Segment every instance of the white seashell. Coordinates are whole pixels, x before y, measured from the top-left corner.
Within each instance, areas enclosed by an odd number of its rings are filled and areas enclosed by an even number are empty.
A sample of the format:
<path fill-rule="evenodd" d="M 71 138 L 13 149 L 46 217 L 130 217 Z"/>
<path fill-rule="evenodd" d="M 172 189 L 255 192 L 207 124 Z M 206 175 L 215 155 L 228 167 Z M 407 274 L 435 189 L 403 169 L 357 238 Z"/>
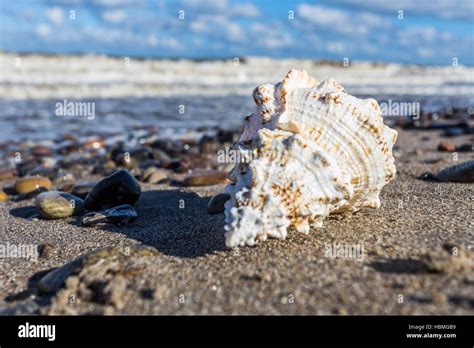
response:
<path fill-rule="evenodd" d="M 231 247 L 247 245 L 251 246 L 260 241 L 272 237 L 284 239 L 290 229 L 307 234 L 313 227 L 322 227 L 323 220 L 331 213 L 356 211 L 364 207 L 376 208 L 380 206 L 379 194 L 384 185 L 393 179 L 396 172 L 392 150 L 398 132 L 384 125 L 378 103 L 372 99 L 359 99 L 350 95 L 334 80 L 326 80 L 320 83 L 303 71 L 291 70 L 281 83 L 273 85 L 261 85 L 254 90 L 253 95 L 258 110 L 246 118 L 244 131 L 239 141 L 233 148 L 240 153 L 239 158 L 250 159 L 245 163 L 237 163 L 228 176 L 232 183 L 225 188 L 232 198 L 225 204 L 226 226 L 226 246 Z"/>

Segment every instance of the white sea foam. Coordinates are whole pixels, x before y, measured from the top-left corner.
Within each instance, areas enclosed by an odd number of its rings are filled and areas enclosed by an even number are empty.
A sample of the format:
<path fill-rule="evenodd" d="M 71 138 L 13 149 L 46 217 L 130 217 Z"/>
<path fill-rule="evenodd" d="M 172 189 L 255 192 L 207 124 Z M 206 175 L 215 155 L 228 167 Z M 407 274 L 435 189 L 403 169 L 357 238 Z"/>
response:
<path fill-rule="evenodd" d="M 273 81 L 291 68 L 305 69 L 320 81 L 327 78 L 332 78 L 341 82 L 351 94 L 362 95 L 413 95 L 427 96 L 431 95 L 468 97 L 474 95 L 474 68 L 462 66 L 427 67 L 411 65 L 389 64 L 376 64 L 364 62 L 350 62 L 348 67 L 336 64 L 326 64 L 307 59 L 275 59 L 256 57 L 245 58 L 237 64 L 234 59 L 215 61 L 204 61 L 155 59 L 141 60 L 93 55 L 46 56 L 38 55 L 18 55 L 14 53 L 0 53 L 0 99 L 95 98 L 174 96 L 198 95 L 244 96 L 262 81 Z"/>

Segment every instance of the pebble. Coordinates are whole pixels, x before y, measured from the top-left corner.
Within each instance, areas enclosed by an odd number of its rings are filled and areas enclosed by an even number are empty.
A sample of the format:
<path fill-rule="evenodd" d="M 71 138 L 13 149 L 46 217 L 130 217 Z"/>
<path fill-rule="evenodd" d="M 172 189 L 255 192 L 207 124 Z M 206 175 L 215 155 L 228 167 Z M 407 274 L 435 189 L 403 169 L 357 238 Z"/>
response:
<path fill-rule="evenodd" d="M 20 179 L 16 181 L 14 187 L 17 193 L 27 193 L 39 188 L 39 187 L 43 187 L 49 190 L 50 189 L 52 188 L 52 184 L 50 180 L 48 178 L 40 177 L 26 177 Z"/>
<path fill-rule="evenodd" d="M 215 214 L 224 212 L 225 208 L 224 207 L 225 203 L 231 198 L 230 194 L 226 193 L 221 193 L 212 197 L 208 204 L 207 209 L 208 213 L 211 214 Z"/>
<path fill-rule="evenodd" d="M 150 144 L 150 145 L 153 149 L 157 149 L 162 151 L 166 154 L 172 157 L 179 157 L 179 156 L 183 151 L 183 145 L 181 144 L 176 141 L 174 141 L 159 139 Z"/>
<path fill-rule="evenodd" d="M 214 155 L 208 154 L 186 154 L 181 156 L 180 164 L 176 171 L 182 172 L 186 172 L 198 168 L 207 170 L 212 169 L 216 161 Z"/>
<path fill-rule="evenodd" d="M 75 152 L 80 151 L 81 149 L 80 143 L 77 141 L 65 141 L 61 143 L 60 143 L 57 148 L 57 152 L 62 155 L 66 155 Z"/>
<path fill-rule="evenodd" d="M 67 183 L 71 183 L 75 181 L 75 179 L 74 175 L 70 172 L 65 172 L 63 169 L 59 170 L 57 174 L 58 174 L 56 178 L 53 182 L 54 186 L 63 185 Z"/>
<path fill-rule="evenodd" d="M 0 181 L 9 180 L 14 178 L 15 176 L 13 170 L 9 169 L 2 169 L 4 170 L 0 170 Z"/>
<path fill-rule="evenodd" d="M 62 191 L 67 192 L 71 192 L 72 188 L 76 185 L 74 183 L 70 182 L 66 183 L 64 185 L 60 186 L 59 190 Z"/>
<path fill-rule="evenodd" d="M 44 187 L 41 187 L 29 192 L 19 194 L 13 197 L 12 200 L 16 202 L 24 200 L 26 200 L 34 198 L 38 195 L 44 192 L 45 192 L 49 191 Z"/>
<path fill-rule="evenodd" d="M 175 171 L 177 171 L 180 169 L 181 165 L 181 162 L 178 158 L 178 160 L 173 160 L 169 162 L 163 162 L 162 165 L 163 168 Z"/>
<path fill-rule="evenodd" d="M 116 167 L 116 166 L 115 162 L 111 160 L 108 160 L 104 162 L 103 167 L 106 169 L 115 169 Z"/>
<path fill-rule="evenodd" d="M 63 157 L 59 163 L 59 165 L 63 168 L 69 169 L 74 167 L 78 165 L 85 165 L 89 164 L 93 161 L 91 158 L 90 154 L 82 152 L 74 152 L 70 154 L 67 154 L 69 155 Z"/>
<path fill-rule="evenodd" d="M 99 149 L 104 147 L 105 145 L 105 140 L 100 138 L 95 138 L 97 139 L 90 139 L 84 142 L 83 146 L 86 148 Z"/>
<path fill-rule="evenodd" d="M 108 263 L 118 264 L 122 264 L 131 259 L 132 258 L 151 257 L 156 255 L 159 253 L 153 248 L 148 246 L 136 245 L 132 246 L 117 246 L 96 250 L 84 255 L 82 255 L 70 262 L 48 273 L 39 280 L 38 285 L 38 290 L 42 293 L 47 294 L 56 293 L 65 283 L 68 278 L 77 274 L 82 270 L 85 269 L 92 271 L 93 266 L 100 264 L 103 269 Z"/>
<path fill-rule="evenodd" d="M 150 168 L 159 168 L 161 167 L 161 163 L 159 160 L 153 159 L 142 161 L 138 167 L 142 172 L 143 172 Z"/>
<path fill-rule="evenodd" d="M 96 174 L 102 176 L 109 176 L 113 174 L 116 170 L 116 166 L 114 162 L 112 161 L 107 161 L 103 163 L 99 163 L 94 166 L 91 171 L 92 174 Z"/>
<path fill-rule="evenodd" d="M 147 160 L 153 159 L 153 155 L 152 151 L 146 148 L 138 148 L 134 149 L 120 153 L 114 157 L 114 161 L 116 164 L 124 166 L 128 168 L 132 168 Z"/>
<path fill-rule="evenodd" d="M 442 135 L 450 137 L 459 136 L 463 134 L 464 132 L 463 128 L 457 127 L 450 127 L 443 130 L 443 134 Z"/>
<path fill-rule="evenodd" d="M 423 173 L 416 178 L 427 181 L 438 181 L 435 175 L 429 172 L 425 172 Z"/>
<path fill-rule="evenodd" d="M 469 152 L 474 151 L 474 144 L 463 144 L 457 147 L 456 146 L 456 151 L 463 152 Z"/>
<path fill-rule="evenodd" d="M 231 143 L 235 142 L 238 138 L 240 136 L 238 132 L 230 130 L 220 129 L 217 134 L 216 136 L 218 141 L 222 143 Z"/>
<path fill-rule="evenodd" d="M 456 147 L 454 145 L 450 143 L 445 141 L 441 141 L 438 145 L 437 149 L 439 150 L 437 151 L 450 152 L 454 152 L 456 151 Z"/>
<path fill-rule="evenodd" d="M 443 248 L 445 250 L 436 249 L 425 254 L 420 259 L 423 272 L 432 273 L 459 274 L 459 273 L 471 270 L 474 265 L 474 261 L 473 261 L 469 251 L 460 246 L 448 243 L 444 243 Z M 453 247 L 456 251 L 456 254 L 453 254 Z"/>
<path fill-rule="evenodd" d="M 81 213 L 84 209 L 84 204 L 83 200 L 67 192 L 53 191 L 49 191 L 40 194 L 36 197 L 35 204 L 39 212 L 43 217 L 51 219 L 57 219 L 69 217 Z"/>
<path fill-rule="evenodd" d="M 192 174 L 186 177 L 183 182 L 185 186 L 204 186 L 211 185 L 224 184 L 228 182 L 227 177 L 227 173 L 223 171 L 210 171 L 206 172 L 201 172 L 198 174 Z"/>
<path fill-rule="evenodd" d="M 423 161 L 423 163 L 430 164 L 436 164 L 442 162 L 443 162 L 443 158 L 439 157 L 435 158 L 428 159 Z"/>
<path fill-rule="evenodd" d="M 40 162 L 42 166 L 43 166 L 47 168 L 51 168 L 55 167 L 58 163 L 58 159 L 53 157 L 43 157 Z"/>
<path fill-rule="evenodd" d="M 43 166 L 37 166 L 32 170 L 28 172 L 28 176 L 37 177 L 42 177 L 47 178 L 51 180 L 53 180 L 57 178 L 58 174 L 56 170 L 52 168 L 47 168 Z"/>
<path fill-rule="evenodd" d="M 54 153 L 53 149 L 50 148 L 46 146 L 38 145 L 33 147 L 30 150 L 32 155 L 36 157 L 50 156 Z"/>
<path fill-rule="evenodd" d="M 156 184 L 165 179 L 168 178 L 168 173 L 164 170 L 159 169 L 155 167 L 150 167 L 145 170 L 142 177 L 143 177 L 144 181 L 145 181 L 151 184 Z"/>
<path fill-rule="evenodd" d="M 200 153 L 208 153 L 215 154 L 219 150 L 220 146 L 219 142 L 213 137 L 206 135 L 205 135 L 200 139 L 199 143 L 199 147 Z"/>
<path fill-rule="evenodd" d="M 45 243 L 38 245 L 38 249 L 39 257 L 43 259 L 50 259 L 54 251 L 55 247 L 53 244 L 49 243 Z"/>
<path fill-rule="evenodd" d="M 89 193 L 94 187 L 97 183 L 95 182 L 83 182 L 77 184 L 72 187 L 71 192 L 74 195 L 83 199 L 87 198 L 86 197 Z"/>
<path fill-rule="evenodd" d="M 30 216 L 26 219 L 30 221 L 35 221 L 35 222 L 40 220 L 41 216 L 38 214 L 34 214 Z"/>
<path fill-rule="evenodd" d="M 85 199 L 85 205 L 89 210 L 98 209 L 105 209 L 125 204 L 134 205 L 138 200 L 141 193 L 141 188 L 137 181 L 126 170 L 119 170 L 99 182 L 89 193 Z"/>
<path fill-rule="evenodd" d="M 36 315 L 40 313 L 40 306 L 36 301 L 32 300 L 29 300 L 25 302 L 18 303 L 10 307 L 5 307 L 7 308 L 0 309 L 0 315 L 3 316 L 15 316 L 19 315 L 23 316 L 28 315 Z"/>
<path fill-rule="evenodd" d="M 171 157 L 165 152 L 159 149 L 153 149 L 153 156 L 154 158 L 162 163 L 167 163 L 171 162 Z"/>
<path fill-rule="evenodd" d="M 136 219 L 138 216 L 135 210 L 132 206 L 126 204 L 98 212 L 91 212 L 83 216 L 81 220 L 83 226 L 89 227 L 92 226 L 105 224 L 109 224 L 121 225 L 126 224 Z"/>
<path fill-rule="evenodd" d="M 16 169 L 20 177 L 23 177 L 27 175 L 30 171 L 34 170 L 37 166 L 38 165 L 36 161 L 30 160 L 28 161 L 20 162 L 16 164 Z"/>
<path fill-rule="evenodd" d="M 440 181 L 447 182 L 474 183 L 474 160 L 470 161 L 466 162 L 456 165 L 448 167 L 442 170 L 437 174 L 435 176 L 436 179 Z"/>

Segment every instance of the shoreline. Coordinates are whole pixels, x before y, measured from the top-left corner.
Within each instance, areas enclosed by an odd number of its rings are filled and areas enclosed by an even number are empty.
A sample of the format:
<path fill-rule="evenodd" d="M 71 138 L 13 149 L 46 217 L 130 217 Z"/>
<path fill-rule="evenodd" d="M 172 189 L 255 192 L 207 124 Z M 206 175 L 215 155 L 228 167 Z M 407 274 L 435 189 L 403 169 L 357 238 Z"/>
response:
<path fill-rule="evenodd" d="M 319 81 L 331 78 L 336 80 L 348 90 L 351 95 L 391 95 L 404 96 L 408 95 L 468 97 L 472 97 L 472 91 L 474 67 L 460 65 L 434 66 L 405 65 L 395 63 L 381 64 L 369 62 L 342 61 L 338 64 L 331 62 L 292 58 L 282 59 L 273 59 L 260 57 L 234 58 L 230 60 L 205 61 L 181 60 L 136 60 L 128 57 L 116 58 L 105 56 L 46 56 L 30 55 L 18 57 L 15 54 L 0 53 L 0 62 L 3 73 L 0 79 L 0 93 L 2 97 L 22 99 L 120 97 L 148 97 L 170 96 L 181 97 L 189 95 L 249 96 L 254 87 L 263 82 L 272 83 L 276 76 L 284 76 L 290 68 L 304 69 Z"/>
<path fill-rule="evenodd" d="M 79 57 L 90 56 L 101 57 L 101 56 L 120 59 L 126 56 L 141 61 L 181 61 L 186 60 L 199 63 L 202 62 L 211 62 L 234 61 L 235 56 L 215 57 L 210 56 L 208 57 L 199 57 L 165 56 L 145 56 L 123 55 L 110 53 L 90 52 L 61 52 L 63 53 L 40 51 L 22 51 L 2 49 L 0 50 L 0 54 L 20 56 L 21 57 L 35 56 L 42 57 L 62 57 L 66 58 L 71 57 Z M 321 58 L 315 57 L 302 56 L 300 57 L 272 57 L 273 60 L 284 60 L 293 59 L 313 61 L 316 64 L 337 66 L 341 65 L 341 61 L 334 59 Z M 394 61 L 382 61 L 358 60 L 354 63 L 361 64 L 371 64 L 375 66 L 382 66 L 390 64 L 395 64 L 408 66 L 425 67 L 441 67 L 444 65 L 429 64 L 401 63 Z M 246 59 L 268 59 L 269 57 L 262 55 L 243 55 L 238 57 L 240 60 L 245 62 Z"/>

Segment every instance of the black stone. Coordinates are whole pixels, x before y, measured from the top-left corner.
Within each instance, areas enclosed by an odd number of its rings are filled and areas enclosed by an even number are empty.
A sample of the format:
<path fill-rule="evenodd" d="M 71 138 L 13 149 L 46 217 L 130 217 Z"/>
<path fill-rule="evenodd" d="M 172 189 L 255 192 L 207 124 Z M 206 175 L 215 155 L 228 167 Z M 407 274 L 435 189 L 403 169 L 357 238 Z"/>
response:
<path fill-rule="evenodd" d="M 84 182 L 76 185 L 72 188 L 71 193 L 72 194 L 84 200 L 87 196 L 92 190 L 96 185 L 96 183 L 94 182 Z"/>
<path fill-rule="evenodd" d="M 474 151 L 474 144 L 463 144 L 461 145 L 456 147 L 456 151 L 463 152 L 469 152 Z"/>
<path fill-rule="evenodd" d="M 236 139 L 236 132 L 229 130 L 220 129 L 217 134 L 216 136 L 218 141 L 222 143 L 233 143 Z"/>
<path fill-rule="evenodd" d="M 435 175 L 431 174 L 433 173 L 426 172 L 422 174 L 417 178 L 419 179 L 427 181 L 438 181 L 438 180 Z"/>
<path fill-rule="evenodd" d="M 19 175 L 21 177 L 25 176 L 30 172 L 35 169 L 38 165 L 39 164 L 35 161 L 30 161 L 32 160 L 24 162 L 17 163 L 16 168 Z"/>
<path fill-rule="evenodd" d="M 150 160 L 154 158 L 152 151 L 146 148 L 142 147 L 143 148 L 138 148 L 132 149 L 118 153 L 113 159 L 115 163 L 122 166 L 131 167 L 139 164 L 145 161 Z"/>
<path fill-rule="evenodd" d="M 133 207 L 127 204 L 126 204 L 98 212 L 91 212 L 83 216 L 81 220 L 83 226 L 92 226 L 106 224 L 108 223 L 117 225 L 121 225 L 126 224 L 136 219 L 138 215 Z"/>
<path fill-rule="evenodd" d="M 11 199 L 12 201 L 17 202 L 34 198 L 40 194 L 41 193 L 46 192 L 49 190 L 47 188 L 43 187 L 38 187 L 38 188 L 32 191 L 24 193 L 19 194 L 15 196 Z"/>
<path fill-rule="evenodd" d="M 450 128 L 444 129 L 443 134 L 443 136 L 454 137 L 454 136 L 458 136 L 464 134 L 464 130 L 462 128 L 456 127 L 452 127 Z"/>
<path fill-rule="evenodd" d="M 141 191 L 139 184 L 126 170 L 119 170 L 108 177 L 100 181 L 87 196 L 85 200 L 85 205 L 89 210 L 96 209 L 105 209 L 124 204 L 128 204 L 132 205 L 136 203 L 140 197 Z"/>
<path fill-rule="evenodd" d="M 212 197 L 208 204 L 207 210 L 209 214 L 214 214 L 223 213 L 225 210 L 225 203 L 231 198 L 230 194 L 226 193 L 222 193 L 216 195 Z"/>

